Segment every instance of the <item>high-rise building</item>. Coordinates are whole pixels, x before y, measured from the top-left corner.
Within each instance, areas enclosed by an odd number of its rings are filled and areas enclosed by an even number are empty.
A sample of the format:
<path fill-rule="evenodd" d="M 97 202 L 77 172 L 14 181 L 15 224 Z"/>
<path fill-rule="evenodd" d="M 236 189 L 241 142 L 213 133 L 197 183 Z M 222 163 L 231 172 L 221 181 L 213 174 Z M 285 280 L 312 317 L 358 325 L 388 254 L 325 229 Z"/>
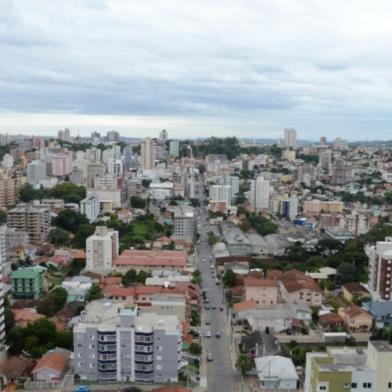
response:
<path fill-rule="evenodd" d="M 159 135 L 159 139 L 160 141 L 165 142 L 168 140 L 168 134 L 166 130 L 162 130 Z"/>
<path fill-rule="evenodd" d="M 173 315 L 158 315 L 154 313 L 140 313 L 136 306 L 131 306 L 124 301 L 111 302 L 107 300 L 91 301 L 82 313 L 78 323 L 73 329 L 75 358 L 74 362 L 75 372 L 84 380 L 111 382 L 165 383 L 178 381 L 178 372 L 181 361 L 181 327 L 178 317 Z"/>
<path fill-rule="evenodd" d="M 12 228 L 27 232 L 31 244 L 36 245 L 41 245 L 45 242 L 50 230 L 50 222 L 51 224 L 50 212 L 48 208 L 43 206 L 20 203 L 14 208 L 8 211 L 7 216 L 7 225 Z"/>
<path fill-rule="evenodd" d="M 105 172 L 105 168 L 104 164 L 100 163 L 89 163 L 87 166 L 87 188 L 94 188 L 96 178 L 104 176 Z"/>
<path fill-rule="evenodd" d="M 119 132 L 115 131 L 108 131 L 107 133 L 106 140 L 110 142 L 118 142 L 120 138 L 120 136 Z"/>
<path fill-rule="evenodd" d="M 100 200 L 98 196 L 96 195 L 91 195 L 80 201 L 80 212 L 85 215 L 90 222 L 93 222 L 97 220 L 99 216 L 100 212 Z"/>
<path fill-rule="evenodd" d="M 14 178 L 4 177 L 0 179 L 0 208 L 7 209 L 15 205 L 18 198 L 18 195 L 21 184 L 20 178 Z"/>
<path fill-rule="evenodd" d="M 3 157 L 2 164 L 3 167 L 7 169 L 11 169 L 14 165 L 14 157 L 10 154 L 6 153 Z"/>
<path fill-rule="evenodd" d="M 331 167 L 331 151 L 329 150 L 319 151 L 319 166 L 324 170 L 325 170 L 329 171 Z"/>
<path fill-rule="evenodd" d="M 97 226 L 94 234 L 87 238 L 86 243 L 86 270 L 112 270 L 113 260 L 119 255 L 119 247 L 118 232 L 114 230 L 109 229 L 105 226 Z"/>
<path fill-rule="evenodd" d="M 230 185 L 211 185 L 209 189 L 209 197 L 210 201 L 214 203 L 218 203 L 225 202 L 227 206 L 231 206 L 232 205 L 231 200 L 232 202 L 232 189 Z"/>
<path fill-rule="evenodd" d="M 193 242 L 195 239 L 195 232 L 196 234 L 195 225 L 195 216 L 193 207 L 185 206 L 173 207 L 174 211 L 174 226 L 173 239 L 183 239 L 189 242 Z"/>
<path fill-rule="evenodd" d="M 45 180 L 47 177 L 47 165 L 46 163 L 39 160 L 35 160 L 33 161 L 27 165 L 27 181 L 32 185 L 38 185 L 41 180 Z"/>
<path fill-rule="evenodd" d="M 216 176 L 215 179 L 218 185 L 231 185 L 232 199 L 239 193 L 239 177 L 237 176 Z"/>
<path fill-rule="evenodd" d="M 258 176 L 255 181 L 251 184 L 251 188 L 253 184 L 253 189 L 251 189 L 254 195 L 253 197 L 254 203 L 254 208 L 257 210 L 268 209 L 270 206 L 270 183 L 267 179 L 266 181 L 263 176 Z"/>
<path fill-rule="evenodd" d="M 323 146 L 327 144 L 327 138 L 325 136 L 321 136 L 320 139 L 320 140 L 319 144 Z"/>
<path fill-rule="evenodd" d="M 369 259 L 369 265 L 368 263 L 369 273 L 368 282 L 369 288 L 373 294 L 373 296 L 384 300 L 391 300 L 392 284 L 391 273 L 392 275 L 392 237 L 386 237 L 384 241 L 377 241 L 375 245 L 369 244 L 365 246 L 365 251 Z"/>
<path fill-rule="evenodd" d="M 132 147 L 128 145 L 128 146 L 125 147 L 123 151 L 123 161 L 124 171 L 128 171 L 133 165 L 133 151 Z"/>
<path fill-rule="evenodd" d="M 345 160 L 338 158 L 340 159 L 336 159 L 332 167 L 332 171 L 331 184 L 334 185 L 344 185 L 352 181 L 353 173 L 352 167 L 345 162 L 343 161 Z"/>
<path fill-rule="evenodd" d="M 63 129 L 65 130 L 59 130 L 58 133 L 58 138 L 59 140 L 67 142 L 70 141 L 70 130 L 67 128 Z"/>
<path fill-rule="evenodd" d="M 333 144 L 333 148 L 337 150 L 342 150 L 347 149 L 347 141 L 339 137 L 338 137 L 334 140 Z"/>
<path fill-rule="evenodd" d="M 179 146 L 180 148 L 180 144 L 178 140 L 171 140 L 169 144 L 169 152 L 170 156 L 178 158 L 180 154 Z"/>
<path fill-rule="evenodd" d="M 296 148 L 296 147 L 297 139 L 296 141 L 297 135 L 296 130 L 292 128 L 286 128 L 284 131 L 284 147 L 287 148 Z"/>
<path fill-rule="evenodd" d="M 141 165 L 142 169 L 146 170 L 150 170 L 154 168 L 155 166 L 155 144 L 151 138 L 147 138 L 142 142 L 141 147 Z"/>

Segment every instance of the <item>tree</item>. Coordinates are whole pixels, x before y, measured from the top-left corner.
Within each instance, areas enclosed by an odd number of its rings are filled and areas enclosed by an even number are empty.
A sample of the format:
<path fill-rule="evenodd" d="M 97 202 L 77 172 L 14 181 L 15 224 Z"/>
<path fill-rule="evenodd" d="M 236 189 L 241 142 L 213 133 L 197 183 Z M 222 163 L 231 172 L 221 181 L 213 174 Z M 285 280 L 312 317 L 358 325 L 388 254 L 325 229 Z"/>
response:
<path fill-rule="evenodd" d="M 238 365 L 241 370 L 241 371 L 243 374 L 244 375 L 253 368 L 253 363 L 251 359 L 248 355 L 244 354 L 240 354 L 238 361 Z"/>
<path fill-rule="evenodd" d="M 224 274 L 223 279 L 223 281 L 226 287 L 234 287 L 236 284 L 236 275 L 233 271 L 232 269 L 227 269 Z"/>
<path fill-rule="evenodd" d="M 95 226 L 87 223 L 83 224 L 81 224 L 76 231 L 72 240 L 72 245 L 77 248 L 85 248 L 87 238 L 93 234 L 95 230 Z"/>
<path fill-rule="evenodd" d="M 80 226 L 81 225 L 89 223 L 86 216 L 75 211 L 69 209 L 65 209 L 60 211 L 57 217 L 53 220 L 53 224 L 65 230 L 70 232 L 75 233 Z"/>
<path fill-rule="evenodd" d="M 44 314 L 49 317 L 54 316 L 59 310 L 63 308 L 66 302 L 67 298 L 67 291 L 61 287 L 57 287 L 46 295 L 37 308 L 38 313 Z"/>
<path fill-rule="evenodd" d="M 149 186 L 152 181 L 152 180 L 147 179 L 143 179 L 142 182 L 142 186 L 145 188 L 149 188 Z"/>
<path fill-rule="evenodd" d="M 248 219 L 251 226 L 256 230 L 258 234 L 263 236 L 275 233 L 277 231 L 278 227 L 276 224 L 269 219 L 264 217 L 260 215 L 253 214 L 249 214 Z"/>
<path fill-rule="evenodd" d="M 201 273 L 199 269 L 196 269 L 192 274 L 192 283 L 199 285 L 201 284 Z"/>
<path fill-rule="evenodd" d="M 122 278 L 122 283 L 124 287 L 128 287 L 136 283 L 137 279 L 137 274 L 136 270 L 132 269 L 129 269 Z"/>
<path fill-rule="evenodd" d="M 194 355 L 201 355 L 202 351 L 202 349 L 201 345 L 196 342 L 192 342 L 189 347 L 189 352 Z"/>
<path fill-rule="evenodd" d="M 347 262 L 344 262 L 338 266 L 337 271 L 336 279 L 339 284 L 344 284 L 346 283 L 353 282 L 355 278 L 355 272 L 356 274 L 355 268 L 353 265 Z"/>
<path fill-rule="evenodd" d="M 2 209 L 0 209 L 0 224 L 2 224 L 6 223 L 7 218 L 7 214 L 6 210 Z"/>
<path fill-rule="evenodd" d="M 89 302 L 95 300 L 101 299 L 103 297 L 102 290 L 98 284 L 94 283 L 91 288 L 87 296 L 86 300 Z"/>
<path fill-rule="evenodd" d="M 56 246 L 68 246 L 70 242 L 71 238 L 71 236 L 69 232 L 61 228 L 58 227 L 53 229 L 49 232 L 48 238 L 49 242 L 50 242 Z"/>
<path fill-rule="evenodd" d="M 130 198 L 132 208 L 144 209 L 146 206 L 146 201 L 144 198 L 137 196 L 131 196 L 131 200 Z"/>
<path fill-rule="evenodd" d="M 191 313 L 191 326 L 199 326 L 201 321 L 199 312 L 195 310 L 192 310 Z"/>

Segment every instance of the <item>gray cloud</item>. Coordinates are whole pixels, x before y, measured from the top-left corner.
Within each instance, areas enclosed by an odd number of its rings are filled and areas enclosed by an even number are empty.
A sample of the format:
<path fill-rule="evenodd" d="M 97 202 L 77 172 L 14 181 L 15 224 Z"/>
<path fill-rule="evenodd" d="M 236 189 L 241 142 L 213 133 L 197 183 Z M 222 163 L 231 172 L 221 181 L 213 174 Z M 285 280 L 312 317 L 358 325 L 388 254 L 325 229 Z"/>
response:
<path fill-rule="evenodd" d="M 217 135 L 235 134 L 253 136 L 279 136 L 282 128 L 292 126 L 298 128 L 302 136 L 314 138 L 318 132 L 355 138 L 370 133 L 381 138 L 389 135 L 390 108 L 392 103 L 391 48 L 392 27 L 388 20 L 392 7 L 389 1 L 377 0 L 377 6 L 366 0 L 331 1 L 326 3 L 315 0 L 239 1 L 227 0 L 212 1 L 136 0 L 132 1 L 74 0 L 55 2 L 48 0 L 0 0 L 0 30 L 0 114 L 0 129 L 42 132 L 71 124 L 87 132 L 89 128 L 112 128 L 107 120 L 125 130 L 133 128 L 151 132 L 153 128 L 171 126 L 174 134 L 191 136 L 197 129 Z M 140 118 L 152 125 L 141 124 Z"/>

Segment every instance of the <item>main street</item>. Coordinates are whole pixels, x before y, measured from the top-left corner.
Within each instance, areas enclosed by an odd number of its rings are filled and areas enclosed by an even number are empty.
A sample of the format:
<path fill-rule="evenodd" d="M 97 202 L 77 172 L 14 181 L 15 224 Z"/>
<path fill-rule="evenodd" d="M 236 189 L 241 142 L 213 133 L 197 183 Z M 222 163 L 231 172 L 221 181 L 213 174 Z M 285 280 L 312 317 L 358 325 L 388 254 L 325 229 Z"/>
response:
<path fill-rule="evenodd" d="M 235 392 L 239 391 L 239 377 L 232 362 L 230 328 L 230 322 L 227 316 L 226 302 L 224 299 L 222 287 L 216 284 L 215 261 L 208 243 L 208 225 L 207 220 L 208 216 L 204 203 L 205 198 L 204 185 L 201 179 L 198 187 L 199 191 L 199 199 L 201 204 L 198 217 L 198 224 L 200 236 L 197 247 L 198 259 L 198 267 L 201 272 L 202 282 L 202 290 L 206 291 L 208 302 L 209 311 L 205 309 L 203 304 L 201 332 L 202 330 L 202 348 L 203 350 L 202 361 L 207 361 L 207 352 L 211 354 L 213 360 L 207 362 L 207 386 L 207 390 L 213 392 L 219 391 L 230 392 Z M 211 337 L 207 337 L 207 331 L 211 332 Z M 218 331 L 220 334 L 220 338 L 215 336 Z"/>

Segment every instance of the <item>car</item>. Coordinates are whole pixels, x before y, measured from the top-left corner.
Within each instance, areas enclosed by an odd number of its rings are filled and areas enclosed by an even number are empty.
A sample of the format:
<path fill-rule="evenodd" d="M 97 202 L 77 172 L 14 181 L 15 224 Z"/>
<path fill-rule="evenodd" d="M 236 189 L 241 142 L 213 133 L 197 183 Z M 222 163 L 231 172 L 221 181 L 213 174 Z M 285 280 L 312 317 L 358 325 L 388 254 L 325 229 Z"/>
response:
<path fill-rule="evenodd" d="M 216 306 L 212 306 L 211 309 L 212 310 L 216 310 L 218 308 Z"/>
<path fill-rule="evenodd" d="M 209 325 L 212 323 L 208 320 L 206 320 L 205 323 L 205 325 Z"/>
<path fill-rule="evenodd" d="M 210 306 L 207 305 L 203 308 L 206 310 L 210 310 Z"/>
<path fill-rule="evenodd" d="M 212 362 L 213 361 L 213 357 L 211 352 L 208 352 L 207 355 L 207 360 L 208 362 Z"/>
<path fill-rule="evenodd" d="M 220 338 L 221 336 L 221 334 L 218 330 L 215 334 L 216 339 L 217 338 Z"/>
<path fill-rule="evenodd" d="M 206 336 L 207 338 L 211 338 L 212 336 L 211 331 L 206 331 Z"/>
<path fill-rule="evenodd" d="M 205 299 L 204 302 L 205 304 L 209 304 L 210 303 L 209 299 Z"/>
<path fill-rule="evenodd" d="M 221 312 L 224 311 L 224 307 L 223 306 L 219 306 L 221 307 L 219 308 Z"/>

